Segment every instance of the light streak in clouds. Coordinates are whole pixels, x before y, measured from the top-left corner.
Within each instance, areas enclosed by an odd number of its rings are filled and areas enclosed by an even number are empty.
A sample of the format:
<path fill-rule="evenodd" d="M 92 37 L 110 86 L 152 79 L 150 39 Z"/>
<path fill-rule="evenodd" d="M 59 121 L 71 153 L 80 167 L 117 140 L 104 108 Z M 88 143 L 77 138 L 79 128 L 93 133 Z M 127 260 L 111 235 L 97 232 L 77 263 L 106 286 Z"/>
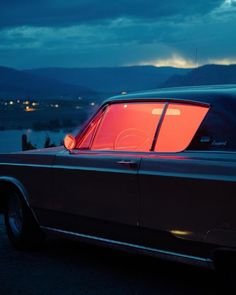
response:
<path fill-rule="evenodd" d="M 236 0 L 225 0 L 222 5 L 222 6 L 227 7 L 231 7 L 235 2 L 236 4 Z"/>
<path fill-rule="evenodd" d="M 194 68 L 198 66 L 195 62 L 190 59 L 187 59 L 182 56 L 177 54 L 173 54 L 171 57 L 167 58 L 161 58 L 153 61 L 147 62 L 141 62 L 140 65 L 153 65 L 159 67 L 167 67 L 186 68 Z"/>
<path fill-rule="evenodd" d="M 230 58 L 208 59 L 204 62 L 200 63 L 194 61 L 190 59 L 185 58 L 182 56 L 177 54 L 173 54 L 171 57 L 159 59 L 147 62 L 142 62 L 138 64 L 141 65 L 152 65 L 158 67 L 167 67 L 186 68 L 194 68 L 208 64 L 225 65 L 229 65 L 236 64 L 236 58 Z"/>
<path fill-rule="evenodd" d="M 212 15 L 215 16 L 225 14 L 231 14 L 236 12 L 236 0 L 224 0 L 222 4 L 218 7 L 212 11 Z"/>
<path fill-rule="evenodd" d="M 227 65 L 229 65 L 236 64 L 236 58 L 224 58 L 220 59 L 209 59 L 208 62 L 210 64 Z"/>

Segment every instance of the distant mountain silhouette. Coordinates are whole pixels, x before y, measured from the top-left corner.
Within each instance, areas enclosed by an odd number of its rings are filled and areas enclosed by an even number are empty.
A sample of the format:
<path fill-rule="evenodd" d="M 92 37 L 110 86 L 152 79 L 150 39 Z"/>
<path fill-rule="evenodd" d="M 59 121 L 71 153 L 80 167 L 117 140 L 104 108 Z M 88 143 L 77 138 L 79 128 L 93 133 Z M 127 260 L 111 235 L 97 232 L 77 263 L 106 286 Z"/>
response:
<path fill-rule="evenodd" d="M 50 98 L 73 98 L 78 96 L 98 98 L 104 98 L 109 95 L 117 94 L 123 91 L 129 92 L 163 87 L 200 85 L 219 84 L 227 84 L 236 83 L 236 65 L 225 66 L 221 65 L 207 65 L 194 69 L 181 69 L 169 67 L 139 66 L 110 68 L 46 68 L 27 70 L 21 71 L 5 67 L 0 67 L 0 97 L 8 97 L 12 98 L 23 97 L 34 97 L 47 99 Z"/>
<path fill-rule="evenodd" d="M 173 75 L 182 75 L 186 74 L 191 70 L 187 69 L 181 69 L 170 67 L 139 66 L 132 66 L 128 67 L 100 68 L 43 68 L 24 71 L 27 73 L 60 81 L 60 82 L 69 83 L 76 85 L 81 85 L 98 92 L 111 94 L 114 93 L 119 93 L 123 91 L 128 91 L 126 92 L 157 88 L 158 85 L 163 83 Z"/>
<path fill-rule="evenodd" d="M 46 98 L 44 99 L 64 96 L 62 97 L 66 98 L 76 96 L 87 96 L 95 93 L 85 87 L 84 87 L 54 80 L 49 78 L 39 77 L 32 74 L 10 68 L 4 67 L 0 67 L 0 97 L 6 97 L 15 98 L 24 96 L 25 97 L 33 97 Z"/>
<path fill-rule="evenodd" d="M 163 87 L 187 86 L 207 85 L 228 84 L 236 84 L 236 65 L 206 65 L 198 68 L 194 69 L 185 75 L 176 75 L 170 78 L 159 86 Z"/>

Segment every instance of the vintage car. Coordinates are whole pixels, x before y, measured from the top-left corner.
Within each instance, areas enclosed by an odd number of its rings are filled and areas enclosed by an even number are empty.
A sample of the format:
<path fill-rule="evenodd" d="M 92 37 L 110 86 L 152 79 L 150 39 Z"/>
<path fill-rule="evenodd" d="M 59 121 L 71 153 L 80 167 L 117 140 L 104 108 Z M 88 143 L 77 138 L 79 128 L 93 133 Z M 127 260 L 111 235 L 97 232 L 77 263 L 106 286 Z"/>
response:
<path fill-rule="evenodd" d="M 236 247 L 236 84 L 227 86 L 211 86 L 172 88 L 121 95 L 108 99 L 79 131 L 65 137 L 65 146 L 0 155 L 0 206 L 4 212 L 7 232 L 10 240 L 15 247 L 22 249 L 38 246 L 46 233 L 54 233 L 88 242 L 149 254 L 163 258 L 202 266 L 213 267 L 217 257 L 233 256 Z"/>

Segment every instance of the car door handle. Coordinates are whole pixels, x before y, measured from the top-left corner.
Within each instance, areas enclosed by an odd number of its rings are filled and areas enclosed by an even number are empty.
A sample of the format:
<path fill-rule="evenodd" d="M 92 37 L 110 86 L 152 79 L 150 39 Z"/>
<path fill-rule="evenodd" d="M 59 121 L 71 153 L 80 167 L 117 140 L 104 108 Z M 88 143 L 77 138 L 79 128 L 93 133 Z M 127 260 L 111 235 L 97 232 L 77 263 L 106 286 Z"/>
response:
<path fill-rule="evenodd" d="M 132 169 L 136 169 L 138 167 L 138 163 L 136 161 L 128 160 L 119 160 L 121 161 L 117 161 L 116 163 L 124 166 L 127 166 Z"/>

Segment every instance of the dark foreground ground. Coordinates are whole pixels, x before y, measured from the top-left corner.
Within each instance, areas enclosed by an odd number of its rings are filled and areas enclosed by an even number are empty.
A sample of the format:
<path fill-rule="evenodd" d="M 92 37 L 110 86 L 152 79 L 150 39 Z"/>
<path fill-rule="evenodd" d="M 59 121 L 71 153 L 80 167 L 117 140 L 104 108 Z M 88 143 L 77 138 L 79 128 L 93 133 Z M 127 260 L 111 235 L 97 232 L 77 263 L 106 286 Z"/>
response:
<path fill-rule="evenodd" d="M 129 254 L 113 250 L 78 244 L 77 242 L 53 238 L 48 239 L 43 248 L 34 252 L 19 252 L 13 249 L 8 242 L 3 223 L 2 217 L 0 214 L 0 295 L 48 295 L 59 295 L 76 294 L 87 295 L 100 294 L 104 295 L 108 294 L 117 295 L 144 295 L 161 294 L 165 295 L 184 294 L 189 295 L 222 294 L 226 295 L 229 294 L 218 290 L 217 280 L 214 272 L 202 269 L 162 261 L 149 257 L 138 255 Z"/>

